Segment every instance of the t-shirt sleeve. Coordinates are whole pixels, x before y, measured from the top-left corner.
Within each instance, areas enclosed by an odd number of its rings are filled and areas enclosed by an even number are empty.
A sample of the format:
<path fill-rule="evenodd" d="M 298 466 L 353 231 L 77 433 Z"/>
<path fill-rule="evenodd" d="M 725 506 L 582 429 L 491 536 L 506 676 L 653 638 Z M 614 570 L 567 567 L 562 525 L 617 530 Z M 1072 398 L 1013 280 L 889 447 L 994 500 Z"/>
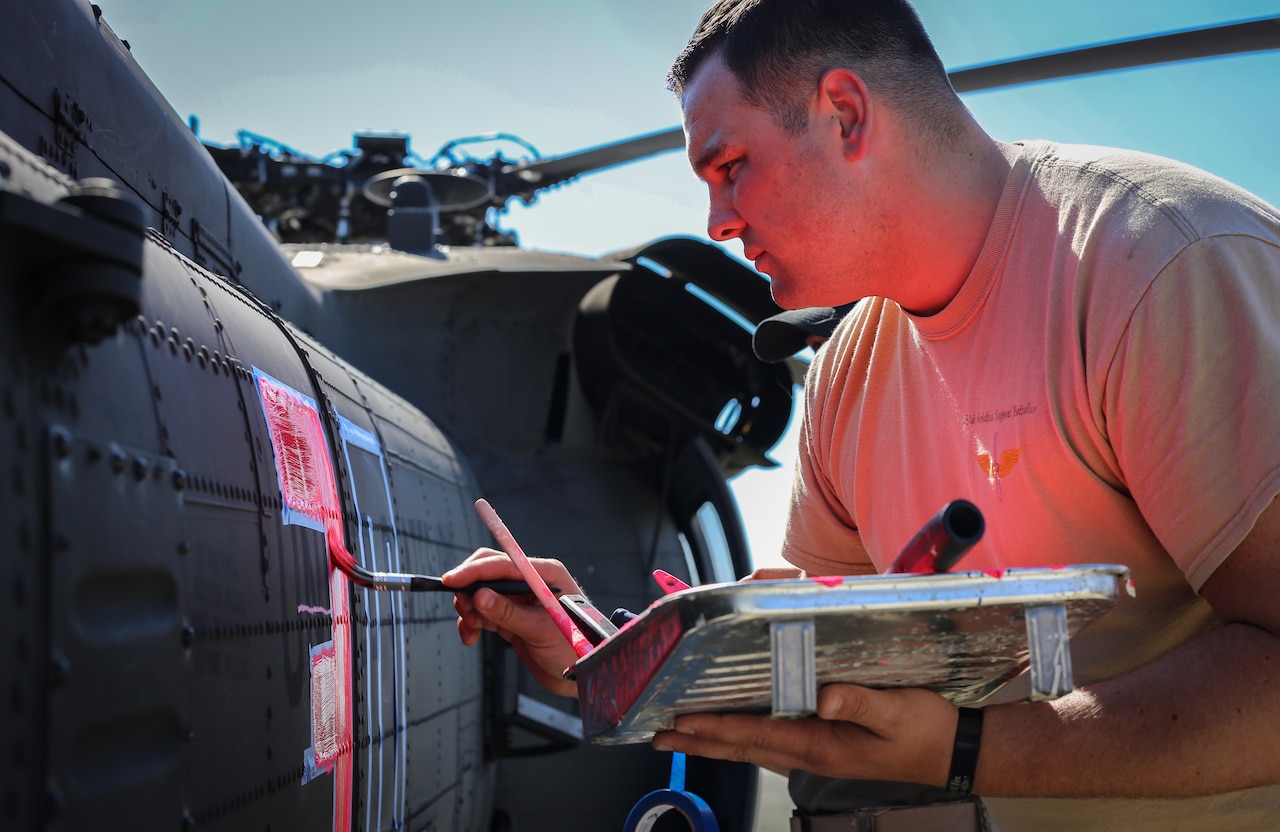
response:
<path fill-rule="evenodd" d="M 800 428 L 799 444 L 786 533 L 783 546 L 783 555 L 791 563 L 811 575 L 850 575 L 875 574 L 876 570 L 862 542 L 853 518 L 837 496 L 822 464 L 824 446 L 830 446 L 830 437 L 824 437 L 815 425 L 823 425 L 823 420 L 814 416 L 821 413 L 822 399 L 814 392 L 827 389 L 832 380 L 826 376 L 831 370 L 816 361 L 807 378 L 805 405 Z"/>
<path fill-rule="evenodd" d="M 1104 385 L 1106 429 L 1132 497 L 1164 547 L 1197 590 L 1250 532 L 1259 515 L 1280 491 L 1280 246 L 1255 237 L 1236 235 L 1206 238 L 1185 248 L 1160 272 L 1137 304 L 1119 342 Z"/>

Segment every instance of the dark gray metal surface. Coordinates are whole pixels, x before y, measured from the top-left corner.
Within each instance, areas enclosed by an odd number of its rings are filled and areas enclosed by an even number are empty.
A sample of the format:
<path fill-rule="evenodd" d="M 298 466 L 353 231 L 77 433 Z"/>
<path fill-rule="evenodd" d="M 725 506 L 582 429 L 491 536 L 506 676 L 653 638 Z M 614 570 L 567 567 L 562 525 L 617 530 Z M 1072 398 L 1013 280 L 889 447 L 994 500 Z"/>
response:
<path fill-rule="evenodd" d="M 656 455 L 600 429 L 597 414 L 577 383 L 572 341 L 582 295 L 602 277 L 636 267 L 626 262 L 479 250 L 441 258 L 349 248 L 345 282 L 306 281 L 145 76 L 96 10 L 83 0 L 19 1 L 0 25 L 0 446 L 6 492 L 0 503 L 0 578 L 11 601 L 0 609 L 10 660 L 0 664 L 8 714 L 0 733 L 0 827 L 11 829 L 129 828 L 134 829 L 430 829 L 481 832 L 509 820 L 526 830 L 559 829 L 562 817 L 541 815 L 550 784 L 573 778 L 588 792 L 575 809 L 592 826 L 619 827 L 633 801 L 667 781 L 668 758 L 640 747 L 612 754 L 532 731 L 528 697 L 571 717 L 572 706 L 534 691 L 495 641 L 478 650 L 459 644 L 447 594 L 390 595 L 350 589 L 346 617 L 329 609 L 329 556 L 323 532 L 285 523 L 275 454 L 254 379 L 258 371 L 317 403 L 337 484 L 345 543 L 362 564 L 438 575 L 490 540 L 469 506 L 481 493 L 497 502 L 536 554 L 559 555 L 587 576 L 601 603 L 642 608 L 655 595 L 648 569 L 715 574 L 696 539 L 688 561 L 680 537 L 709 493 L 734 539 L 731 572 L 745 572 L 750 561 L 715 457 L 681 465 L 677 490 L 663 467 L 688 458 L 698 431 L 673 430 Z M 303 758 L 313 742 L 311 650 L 344 628 L 350 632 L 352 736 L 338 757 L 350 768 L 351 814 L 335 816 L 335 775 L 309 775 Z M 96 276 L 133 267 L 136 310 L 86 338 L 61 325 L 102 290 Z M 751 812 L 754 772 L 745 766 L 691 765 L 690 780 L 732 827 Z M 114 189 L 94 210 L 139 206 L 142 222 L 122 231 L 80 204 L 86 176 L 108 177 Z M 55 304 L 33 304 L 34 293 L 65 273 L 78 288 Z M 401 271 L 382 281 L 377 266 L 395 259 Z M 555 778 L 537 752 L 558 751 Z"/>

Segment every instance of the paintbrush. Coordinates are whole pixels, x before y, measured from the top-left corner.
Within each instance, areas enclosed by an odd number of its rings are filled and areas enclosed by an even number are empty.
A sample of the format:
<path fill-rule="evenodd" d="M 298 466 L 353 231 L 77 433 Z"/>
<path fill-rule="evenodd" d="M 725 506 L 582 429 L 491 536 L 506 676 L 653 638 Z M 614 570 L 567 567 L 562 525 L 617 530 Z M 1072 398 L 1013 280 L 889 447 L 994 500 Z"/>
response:
<path fill-rule="evenodd" d="M 548 586 L 529 561 L 511 533 L 488 502 L 482 498 L 475 502 L 476 510 L 502 548 L 531 587 L 535 596 L 550 615 L 579 658 L 584 656 L 591 651 L 592 645 L 559 604 Z"/>

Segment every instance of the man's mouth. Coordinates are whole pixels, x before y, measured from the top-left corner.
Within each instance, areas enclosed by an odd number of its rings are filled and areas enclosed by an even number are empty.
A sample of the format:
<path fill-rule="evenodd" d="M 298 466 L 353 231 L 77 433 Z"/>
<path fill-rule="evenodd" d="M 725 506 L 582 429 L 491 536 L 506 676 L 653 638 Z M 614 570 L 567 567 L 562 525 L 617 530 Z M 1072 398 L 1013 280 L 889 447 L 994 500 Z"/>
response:
<path fill-rule="evenodd" d="M 762 250 L 758 250 L 753 253 L 753 256 L 748 256 L 757 271 L 762 274 L 771 275 L 770 259 L 766 253 Z"/>
<path fill-rule="evenodd" d="M 752 263 L 757 271 L 763 274 L 767 274 L 767 265 L 768 259 L 765 249 L 755 246 L 744 246 L 744 257 Z"/>

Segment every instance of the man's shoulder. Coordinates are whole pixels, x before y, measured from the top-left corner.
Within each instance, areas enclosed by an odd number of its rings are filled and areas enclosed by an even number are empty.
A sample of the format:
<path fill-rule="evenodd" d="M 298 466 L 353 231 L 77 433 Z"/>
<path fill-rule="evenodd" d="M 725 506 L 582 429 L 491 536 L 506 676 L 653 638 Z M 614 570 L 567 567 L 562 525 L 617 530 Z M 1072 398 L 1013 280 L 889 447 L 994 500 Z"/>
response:
<path fill-rule="evenodd" d="M 1227 234 L 1240 233 L 1280 237 L 1280 212 L 1258 196 L 1214 174 L 1185 163 L 1146 152 L 1091 145 L 1037 142 L 1026 145 L 1035 156 L 1032 173 L 1037 188 L 1053 201 L 1091 204 L 1098 212 L 1119 213 L 1138 222 L 1143 215 L 1169 222 L 1191 239 Z"/>

